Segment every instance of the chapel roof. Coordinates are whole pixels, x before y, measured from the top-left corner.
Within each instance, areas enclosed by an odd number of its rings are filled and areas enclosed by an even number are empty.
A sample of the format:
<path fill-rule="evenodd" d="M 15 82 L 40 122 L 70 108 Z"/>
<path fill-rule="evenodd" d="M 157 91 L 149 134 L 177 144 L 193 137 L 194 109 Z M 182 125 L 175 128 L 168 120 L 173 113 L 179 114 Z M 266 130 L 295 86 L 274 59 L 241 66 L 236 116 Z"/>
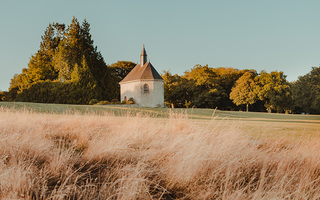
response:
<path fill-rule="evenodd" d="M 147 54 L 143 43 L 143 48 L 141 52 L 141 56 L 147 56 Z"/>
<path fill-rule="evenodd" d="M 142 66 L 140 65 L 142 64 L 137 64 L 130 72 L 120 83 L 123 83 L 138 80 L 163 80 L 159 73 L 156 70 L 149 61 Z"/>

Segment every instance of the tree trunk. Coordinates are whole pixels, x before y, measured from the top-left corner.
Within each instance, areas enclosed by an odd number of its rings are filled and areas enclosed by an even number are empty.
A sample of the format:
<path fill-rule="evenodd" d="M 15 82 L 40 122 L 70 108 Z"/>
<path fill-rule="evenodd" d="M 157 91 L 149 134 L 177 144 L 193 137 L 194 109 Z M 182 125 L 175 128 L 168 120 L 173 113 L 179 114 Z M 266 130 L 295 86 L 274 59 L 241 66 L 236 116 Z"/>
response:
<path fill-rule="evenodd" d="M 248 110 L 249 104 L 246 104 L 246 112 L 248 112 Z"/>

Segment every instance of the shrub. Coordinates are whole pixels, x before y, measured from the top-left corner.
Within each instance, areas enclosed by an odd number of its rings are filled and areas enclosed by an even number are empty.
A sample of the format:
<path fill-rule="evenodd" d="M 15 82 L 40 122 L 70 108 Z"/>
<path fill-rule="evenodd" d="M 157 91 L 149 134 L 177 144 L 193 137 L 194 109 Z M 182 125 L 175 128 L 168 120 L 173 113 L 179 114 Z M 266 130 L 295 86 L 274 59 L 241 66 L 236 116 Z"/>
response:
<path fill-rule="evenodd" d="M 108 101 L 101 101 L 96 104 L 97 105 L 107 105 L 111 103 Z"/>
<path fill-rule="evenodd" d="M 93 105 L 98 103 L 99 101 L 96 99 L 92 99 L 91 101 L 90 99 L 89 105 Z"/>
<path fill-rule="evenodd" d="M 124 100 L 120 103 L 123 104 L 127 104 L 127 102 L 128 101 Z"/>
<path fill-rule="evenodd" d="M 130 101 L 135 102 L 133 98 L 134 97 L 130 97 L 128 101 Z"/>
<path fill-rule="evenodd" d="M 111 102 L 111 104 L 119 104 L 121 102 L 117 99 L 112 99 Z"/>

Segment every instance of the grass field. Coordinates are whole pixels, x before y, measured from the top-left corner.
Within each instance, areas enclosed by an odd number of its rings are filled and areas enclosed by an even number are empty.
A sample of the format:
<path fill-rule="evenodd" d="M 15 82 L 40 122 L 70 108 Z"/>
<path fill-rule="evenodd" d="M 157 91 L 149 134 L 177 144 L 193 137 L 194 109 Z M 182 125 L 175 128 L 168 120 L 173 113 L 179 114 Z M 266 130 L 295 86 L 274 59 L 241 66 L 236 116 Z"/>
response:
<path fill-rule="evenodd" d="M 0 102 L 0 199 L 231 199 L 320 199 L 320 117 L 309 115 L 294 115 L 234 112 L 205 109 L 196 109 L 134 108 L 111 106 L 88 106 Z"/>
<path fill-rule="evenodd" d="M 255 137 L 259 136 L 270 137 L 319 137 L 320 135 L 320 115 L 281 114 L 271 113 L 251 112 L 224 111 L 209 109 L 180 109 L 158 108 L 138 108 L 113 105 L 96 105 L 92 106 L 86 105 L 47 104 L 35 103 L 11 102 L 0 102 L 0 106 L 17 109 L 24 109 L 44 113 L 75 113 L 79 114 L 90 113 L 100 114 L 107 113 L 117 116 L 136 115 L 137 113 L 156 118 L 167 118 L 174 113 L 179 115 L 182 114 L 183 116 L 202 126 L 210 128 L 212 119 L 225 121 L 226 127 L 229 122 L 238 121 L 242 130 Z"/>

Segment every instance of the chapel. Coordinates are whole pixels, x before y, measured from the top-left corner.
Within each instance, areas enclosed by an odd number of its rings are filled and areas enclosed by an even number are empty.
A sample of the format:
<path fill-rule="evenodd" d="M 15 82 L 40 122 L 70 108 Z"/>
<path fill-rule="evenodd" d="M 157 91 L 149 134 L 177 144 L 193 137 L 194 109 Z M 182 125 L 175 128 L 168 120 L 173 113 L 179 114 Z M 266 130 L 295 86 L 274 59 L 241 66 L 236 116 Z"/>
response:
<path fill-rule="evenodd" d="M 147 54 L 144 45 L 140 57 L 140 64 L 137 64 L 123 80 L 119 83 L 120 87 L 121 101 L 128 100 L 132 97 L 136 105 L 143 107 L 164 107 L 164 81 L 160 75 L 153 66 L 150 61 L 150 59 L 147 63 Z"/>

